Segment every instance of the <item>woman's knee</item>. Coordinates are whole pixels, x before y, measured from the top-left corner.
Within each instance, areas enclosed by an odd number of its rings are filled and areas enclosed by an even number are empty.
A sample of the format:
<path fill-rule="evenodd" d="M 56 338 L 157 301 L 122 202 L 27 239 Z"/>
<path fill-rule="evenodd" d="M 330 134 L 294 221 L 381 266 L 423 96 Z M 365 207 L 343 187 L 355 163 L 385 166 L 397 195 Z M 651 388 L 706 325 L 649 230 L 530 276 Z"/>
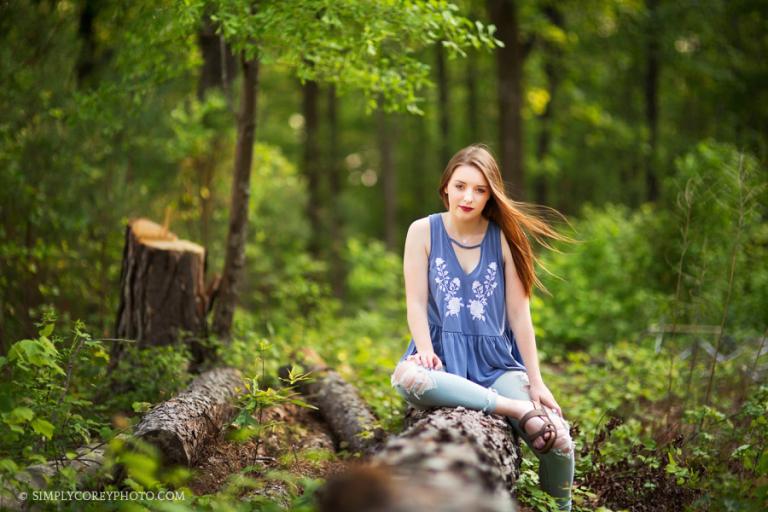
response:
<path fill-rule="evenodd" d="M 523 371 L 508 371 L 496 379 L 491 386 L 498 390 L 499 394 L 507 398 L 518 400 L 530 400 L 529 387 L 529 379 L 527 373 Z"/>
<path fill-rule="evenodd" d="M 391 385 L 404 393 L 408 399 L 414 399 L 418 400 L 426 391 L 437 387 L 435 380 L 428 369 L 412 361 L 405 361 L 399 362 L 391 376 Z"/>
<path fill-rule="evenodd" d="M 574 458 L 574 453 L 575 445 L 570 435 L 570 427 L 569 423 L 552 409 L 547 407 L 551 420 L 555 423 L 558 435 L 561 439 L 557 440 L 552 450 L 557 455 L 568 458 Z"/>

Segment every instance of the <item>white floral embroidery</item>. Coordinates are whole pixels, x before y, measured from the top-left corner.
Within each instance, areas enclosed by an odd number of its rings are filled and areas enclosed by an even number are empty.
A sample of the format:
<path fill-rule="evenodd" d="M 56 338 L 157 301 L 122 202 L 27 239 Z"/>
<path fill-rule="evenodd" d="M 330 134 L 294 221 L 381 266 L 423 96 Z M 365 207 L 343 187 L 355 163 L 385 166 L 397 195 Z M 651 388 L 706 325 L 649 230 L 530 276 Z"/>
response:
<path fill-rule="evenodd" d="M 451 278 L 448 272 L 445 268 L 445 262 L 442 258 L 438 257 L 435 261 L 438 277 L 435 278 L 438 288 L 444 293 L 444 299 L 446 303 L 446 311 L 448 316 L 453 315 L 458 316 L 460 310 L 464 305 L 461 297 L 456 296 L 461 285 L 461 281 L 455 277 Z"/>
<path fill-rule="evenodd" d="M 475 299 L 470 299 L 469 306 L 473 319 L 486 321 L 485 312 L 485 307 L 487 304 L 487 299 L 491 296 L 498 285 L 495 279 L 497 268 L 496 262 L 492 262 L 487 266 L 485 279 L 483 284 L 476 280 L 472 284 L 472 290 L 475 295 Z"/>
<path fill-rule="evenodd" d="M 462 298 L 458 297 L 452 297 L 448 300 L 447 307 L 447 311 L 448 315 L 454 315 L 458 316 L 461 307 L 463 307 Z"/>

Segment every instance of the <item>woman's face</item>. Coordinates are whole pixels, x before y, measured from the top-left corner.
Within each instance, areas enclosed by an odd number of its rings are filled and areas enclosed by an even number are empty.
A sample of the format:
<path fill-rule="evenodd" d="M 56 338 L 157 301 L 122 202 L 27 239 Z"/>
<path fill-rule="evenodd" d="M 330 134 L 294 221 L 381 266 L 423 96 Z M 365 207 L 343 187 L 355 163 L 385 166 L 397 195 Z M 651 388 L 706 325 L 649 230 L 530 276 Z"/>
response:
<path fill-rule="evenodd" d="M 487 202 L 491 196 L 490 187 L 483 173 L 471 165 L 461 165 L 455 169 L 444 191 L 448 194 L 449 211 L 461 218 L 470 219 L 479 218 Z"/>

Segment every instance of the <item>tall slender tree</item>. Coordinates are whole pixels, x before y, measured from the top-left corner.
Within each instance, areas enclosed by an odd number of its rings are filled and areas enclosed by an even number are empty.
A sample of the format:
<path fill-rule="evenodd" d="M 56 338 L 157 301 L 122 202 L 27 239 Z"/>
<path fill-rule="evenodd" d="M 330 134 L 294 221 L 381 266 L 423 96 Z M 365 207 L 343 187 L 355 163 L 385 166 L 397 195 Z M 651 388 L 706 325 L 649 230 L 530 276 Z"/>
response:
<path fill-rule="evenodd" d="M 508 186 L 510 195 L 518 199 L 523 199 L 525 195 L 523 129 L 521 110 L 523 105 L 523 65 L 526 54 L 531 43 L 523 44 L 518 17 L 518 6 L 516 0 L 488 0 L 488 9 L 491 21 L 497 28 L 499 38 L 505 46 L 496 51 L 498 108 L 498 129 L 499 151 L 503 177 Z"/>
<path fill-rule="evenodd" d="M 308 80 L 302 87 L 302 109 L 304 120 L 304 132 L 302 169 L 307 181 L 308 200 L 307 205 L 307 216 L 310 221 L 311 230 L 309 244 L 309 251 L 318 259 L 324 257 L 323 251 L 325 244 L 326 235 L 322 212 L 325 205 L 322 190 L 322 163 L 320 159 L 319 132 L 319 116 L 318 105 L 320 93 L 320 87 L 316 81 Z"/>
<path fill-rule="evenodd" d="M 229 337 L 237 299 L 237 289 L 245 264 L 245 244 L 247 235 L 248 209 L 250 194 L 250 182 L 256 124 L 257 96 L 259 73 L 259 58 L 254 55 L 249 56 L 242 50 L 240 59 L 242 74 L 241 107 L 237 117 L 237 143 L 235 151 L 234 177 L 232 187 L 229 228 L 227 240 L 224 269 L 222 275 L 219 294 L 214 311 L 213 332 L 224 339 Z"/>
<path fill-rule="evenodd" d="M 547 81 L 547 87 L 549 99 L 543 112 L 539 117 L 539 131 L 537 139 L 536 157 L 541 168 L 550 151 L 552 135 L 552 129 L 554 122 L 554 109 L 560 86 L 563 62 L 562 57 L 562 50 L 560 44 L 546 40 L 542 44 L 544 73 Z M 542 11 L 547 19 L 553 26 L 562 31 L 564 30 L 564 18 L 560 7 L 555 3 L 547 3 L 542 6 Z M 548 204 L 548 196 L 547 175 L 540 171 L 534 182 L 534 200 L 540 204 Z"/>
<path fill-rule="evenodd" d="M 656 161 L 657 157 L 658 122 L 658 100 L 660 61 L 659 34 L 661 18 L 658 13 L 659 0 L 646 0 L 646 6 L 648 18 L 646 28 L 646 65 L 644 83 L 645 114 L 648 132 L 648 151 L 645 157 L 646 199 L 650 201 L 657 201 L 659 191 Z"/>
<path fill-rule="evenodd" d="M 186 18 L 195 6 L 199 12 L 209 5 L 213 7 L 212 19 L 219 22 L 219 32 L 241 57 L 243 75 L 229 229 L 221 288 L 214 310 L 214 332 L 222 338 L 229 338 L 237 297 L 237 287 L 244 264 L 250 178 L 254 136 L 259 63 L 263 55 L 293 67 L 297 76 L 305 80 L 333 83 L 347 89 L 360 89 L 368 96 L 368 108 L 374 109 L 378 100 L 384 110 L 405 110 L 420 113 L 418 91 L 429 82 L 428 69 L 413 56 L 415 51 L 438 40 L 447 40 L 453 49 L 460 50 L 476 42 L 491 48 L 497 43 L 488 29 L 456 14 L 454 5 L 419 1 L 406 3 L 337 2 L 332 0 L 310 0 L 298 3 L 265 0 L 250 2 L 238 0 L 200 0 L 185 3 L 181 14 Z M 387 243 L 394 244 L 394 234 L 389 233 Z M 394 208 L 387 218 L 394 225 Z"/>

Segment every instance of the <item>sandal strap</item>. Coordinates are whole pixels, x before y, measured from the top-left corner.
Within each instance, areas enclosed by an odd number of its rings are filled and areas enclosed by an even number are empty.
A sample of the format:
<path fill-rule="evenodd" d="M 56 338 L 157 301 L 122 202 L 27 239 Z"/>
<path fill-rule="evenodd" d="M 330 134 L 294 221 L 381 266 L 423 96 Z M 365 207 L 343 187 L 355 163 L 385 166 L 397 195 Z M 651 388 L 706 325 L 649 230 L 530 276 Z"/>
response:
<path fill-rule="evenodd" d="M 555 443 L 557 436 L 557 431 L 555 426 L 546 410 L 542 408 L 536 408 L 534 403 L 534 409 L 528 412 L 520 419 L 518 424 L 523 433 L 527 435 L 533 448 L 533 441 L 539 437 L 543 436 L 550 432 L 549 438 L 545 442 L 544 446 L 540 449 L 532 448 L 537 452 L 541 454 L 547 454 Z M 544 423 L 538 431 L 532 434 L 527 434 L 524 428 L 527 421 L 535 417 L 541 417 Z"/>

